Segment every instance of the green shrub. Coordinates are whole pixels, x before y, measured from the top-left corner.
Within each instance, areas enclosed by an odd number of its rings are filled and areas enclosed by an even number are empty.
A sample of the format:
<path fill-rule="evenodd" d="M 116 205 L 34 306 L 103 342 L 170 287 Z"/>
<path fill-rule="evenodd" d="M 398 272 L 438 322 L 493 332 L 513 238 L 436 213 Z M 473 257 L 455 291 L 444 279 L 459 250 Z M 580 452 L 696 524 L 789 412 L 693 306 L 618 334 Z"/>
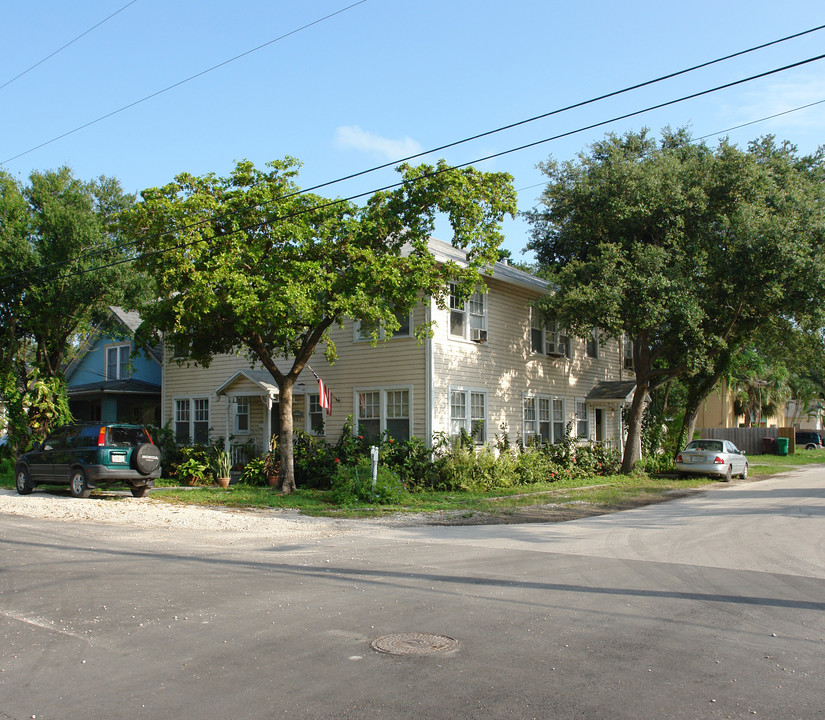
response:
<path fill-rule="evenodd" d="M 504 453 L 497 457 L 491 448 L 485 446 L 479 448 L 467 447 L 458 441 L 448 452 L 442 452 L 436 463 L 438 474 L 438 489 L 449 490 L 461 490 L 475 492 L 486 492 L 495 488 L 506 488 L 516 484 L 518 480 L 516 461 L 510 453 Z"/>
<path fill-rule="evenodd" d="M 363 503 L 381 505 L 402 504 L 410 495 L 398 475 L 385 466 L 378 465 L 377 476 L 374 485 L 371 474 L 371 463 L 369 459 L 363 458 L 353 466 L 339 465 L 333 477 L 331 499 L 335 503 L 343 506 Z"/>

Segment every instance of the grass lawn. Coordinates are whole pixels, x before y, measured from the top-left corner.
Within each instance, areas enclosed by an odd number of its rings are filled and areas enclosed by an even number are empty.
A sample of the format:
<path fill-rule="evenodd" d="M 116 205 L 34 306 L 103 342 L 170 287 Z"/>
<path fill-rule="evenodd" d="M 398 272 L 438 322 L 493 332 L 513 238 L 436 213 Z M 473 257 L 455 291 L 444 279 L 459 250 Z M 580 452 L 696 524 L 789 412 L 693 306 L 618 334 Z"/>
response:
<path fill-rule="evenodd" d="M 618 509 L 657 502 L 684 491 L 715 483 L 714 479 L 702 477 L 682 479 L 667 475 L 653 476 L 642 473 L 627 475 L 600 476 L 500 489 L 484 494 L 458 491 L 414 493 L 401 505 L 343 507 L 332 504 L 327 491 L 300 488 L 286 497 L 268 488 L 235 485 L 226 490 L 211 486 L 179 488 L 171 481 L 160 480 L 151 495 L 152 500 L 170 503 L 259 508 L 295 508 L 308 515 L 349 518 L 370 517 L 399 512 L 417 513 L 421 512 L 452 511 L 470 516 L 478 513 L 500 515 L 539 505 L 570 506 L 585 503 L 601 506 L 606 509 Z M 750 477 L 754 480 L 809 464 L 825 464 L 825 452 L 799 450 L 793 456 L 750 455 Z M 14 489 L 14 482 L 11 467 L 5 462 L 0 465 L 0 486 Z"/>

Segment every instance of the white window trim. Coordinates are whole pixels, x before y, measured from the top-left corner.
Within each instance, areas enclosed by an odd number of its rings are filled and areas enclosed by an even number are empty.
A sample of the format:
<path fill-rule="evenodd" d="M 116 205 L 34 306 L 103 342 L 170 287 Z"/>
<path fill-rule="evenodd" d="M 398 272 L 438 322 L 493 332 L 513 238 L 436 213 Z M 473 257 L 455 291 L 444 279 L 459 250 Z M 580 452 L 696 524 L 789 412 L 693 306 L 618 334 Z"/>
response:
<path fill-rule="evenodd" d="M 353 435 L 357 436 L 359 432 L 360 420 L 360 406 L 359 397 L 360 393 L 373 392 L 379 392 L 379 435 L 383 435 L 387 429 L 387 393 L 395 391 L 408 391 L 408 405 L 409 413 L 408 417 L 410 438 L 414 437 L 414 425 L 413 421 L 414 411 L 413 385 L 380 385 L 378 386 L 361 386 L 353 389 L 353 404 L 354 412 Z"/>
<path fill-rule="evenodd" d="M 212 428 L 212 421 L 213 403 L 209 395 L 196 395 L 194 396 L 175 396 L 172 400 L 172 416 L 175 433 L 177 436 L 177 403 L 187 401 L 189 406 L 189 417 L 188 421 L 189 427 L 188 436 L 189 442 L 195 443 L 195 400 L 206 400 L 208 404 L 207 435 L 207 441 Z"/>
<path fill-rule="evenodd" d="M 378 328 L 378 341 L 389 341 L 409 338 L 414 336 L 413 327 L 413 315 L 411 311 L 408 315 L 408 329 L 406 333 L 395 333 L 387 337 L 385 328 L 383 325 Z M 361 322 L 358 320 L 353 320 L 353 342 L 362 343 L 368 343 L 372 341 L 372 337 L 362 335 L 361 330 Z"/>
<path fill-rule="evenodd" d="M 464 421 L 464 430 L 473 437 L 476 445 L 484 445 L 488 443 L 490 430 L 489 423 L 489 391 L 485 388 L 465 386 L 451 386 L 448 390 L 448 413 L 449 433 L 451 437 L 456 437 L 453 433 L 452 400 L 453 393 L 460 393 L 464 395 L 464 399 L 466 414 Z M 472 403 L 472 395 L 481 395 L 484 399 L 484 417 L 482 418 L 484 431 L 480 439 L 475 439 L 473 432 L 473 423 L 480 418 L 473 418 Z"/>
<path fill-rule="evenodd" d="M 567 418 L 566 411 L 567 403 L 563 396 L 541 393 L 525 392 L 522 396 L 521 416 L 522 420 L 522 437 L 525 442 L 534 437 L 540 437 L 540 427 L 542 422 L 540 414 L 540 401 L 547 400 L 549 407 L 549 434 L 551 443 L 557 443 L 563 440 L 566 432 Z M 525 415 L 526 403 L 528 399 L 534 400 L 535 417 L 533 421 L 535 425 L 534 431 L 528 431 Z M 554 405 L 555 401 L 560 401 L 562 406 L 562 425 L 559 438 L 555 432 Z"/>
<path fill-rule="evenodd" d="M 448 336 L 454 340 L 461 340 L 478 344 L 486 344 L 488 339 L 488 321 L 489 313 L 488 294 L 477 288 L 460 308 L 451 306 L 454 293 L 455 283 L 450 283 L 449 301 L 447 327 Z M 452 316 L 456 312 L 464 315 L 463 334 L 452 333 Z M 471 302 L 479 302 L 482 307 L 481 313 L 471 313 Z M 480 327 L 472 328 L 472 318 L 480 318 L 479 323 Z"/>
<path fill-rule="evenodd" d="M 108 381 L 111 380 L 123 380 L 131 377 L 131 369 L 129 363 L 128 357 L 131 353 L 131 343 L 119 343 L 117 344 L 111 344 L 104 346 L 104 379 Z M 117 361 L 116 365 L 117 371 L 117 377 L 109 377 L 109 365 L 108 358 L 111 350 L 117 350 Z M 124 347 L 127 351 L 127 375 L 122 377 L 120 373 L 121 362 L 120 361 L 120 352 Z"/>

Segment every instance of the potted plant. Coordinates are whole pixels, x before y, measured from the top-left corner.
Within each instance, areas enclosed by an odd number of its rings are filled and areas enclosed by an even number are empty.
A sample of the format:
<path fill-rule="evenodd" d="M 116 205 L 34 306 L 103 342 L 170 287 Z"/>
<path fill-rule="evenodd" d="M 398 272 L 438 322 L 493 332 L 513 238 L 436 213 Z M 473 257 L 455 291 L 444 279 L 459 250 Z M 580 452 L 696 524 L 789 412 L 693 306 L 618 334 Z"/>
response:
<path fill-rule="evenodd" d="M 214 465 L 217 483 L 223 488 L 227 488 L 230 482 L 231 460 L 231 456 L 229 452 L 225 450 L 215 450 Z"/>
<path fill-rule="evenodd" d="M 194 485 L 202 480 L 208 468 L 206 463 L 194 457 L 191 457 L 177 466 L 177 476 L 189 485 Z"/>
<path fill-rule="evenodd" d="M 264 460 L 262 470 L 263 473 L 267 479 L 268 484 L 272 487 L 274 487 L 278 485 L 280 466 L 279 454 L 275 451 L 270 451 L 264 455 Z"/>

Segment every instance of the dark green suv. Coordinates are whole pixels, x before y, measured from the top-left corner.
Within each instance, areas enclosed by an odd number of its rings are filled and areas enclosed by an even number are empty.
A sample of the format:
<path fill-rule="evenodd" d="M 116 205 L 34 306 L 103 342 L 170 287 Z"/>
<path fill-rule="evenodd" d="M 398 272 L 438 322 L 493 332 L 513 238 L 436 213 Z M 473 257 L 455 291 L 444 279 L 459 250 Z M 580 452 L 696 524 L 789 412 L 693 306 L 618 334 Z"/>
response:
<path fill-rule="evenodd" d="M 140 425 L 98 423 L 66 426 L 56 429 L 43 441 L 18 459 L 15 470 L 16 486 L 19 495 L 30 494 L 37 485 L 68 484 L 72 497 L 87 498 L 93 489 L 115 485 L 127 485 L 134 497 L 143 497 L 161 474 L 161 453 L 144 427 Z"/>

